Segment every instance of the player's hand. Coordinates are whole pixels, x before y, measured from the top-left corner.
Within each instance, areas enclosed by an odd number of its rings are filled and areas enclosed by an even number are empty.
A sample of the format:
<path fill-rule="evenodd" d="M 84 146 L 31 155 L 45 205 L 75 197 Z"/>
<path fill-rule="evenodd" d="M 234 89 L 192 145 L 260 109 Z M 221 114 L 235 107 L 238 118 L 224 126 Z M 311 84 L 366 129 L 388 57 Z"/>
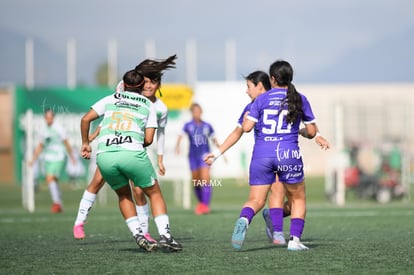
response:
<path fill-rule="evenodd" d="M 215 157 L 213 153 L 208 153 L 204 158 L 204 162 L 209 165 L 212 165 L 215 160 Z"/>
<path fill-rule="evenodd" d="M 82 144 L 81 149 L 81 154 L 82 158 L 86 159 L 90 159 L 92 150 L 91 149 L 90 145 L 88 144 Z"/>
<path fill-rule="evenodd" d="M 330 148 L 330 144 L 329 143 L 325 138 L 321 136 L 317 136 L 315 139 L 315 142 L 322 148 L 320 149 L 326 150 Z"/>
<path fill-rule="evenodd" d="M 163 162 L 158 161 L 160 162 L 158 162 L 159 172 L 158 170 L 159 175 L 164 176 L 165 174 L 166 169 L 165 168 Z"/>
<path fill-rule="evenodd" d="M 177 146 L 175 149 L 175 154 L 178 155 L 180 154 L 180 148 Z"/>

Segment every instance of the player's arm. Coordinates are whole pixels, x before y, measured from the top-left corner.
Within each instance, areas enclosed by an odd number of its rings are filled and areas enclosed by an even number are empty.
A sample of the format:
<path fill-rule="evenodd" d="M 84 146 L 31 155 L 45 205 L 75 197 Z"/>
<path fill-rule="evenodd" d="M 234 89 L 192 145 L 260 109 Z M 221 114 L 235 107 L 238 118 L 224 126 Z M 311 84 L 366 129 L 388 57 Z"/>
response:
<path fill-rule="evenodd" d="M 321 148 L 325 150 L 330 149 L 330 144 L 328 140 L 320 134 L 319 128 L 318 127 L 316 123 L 315 122 L 316 130 L 315 141 Z"/>
<path fill-rule="evenodd" d="M 207 164 L 211 165 L 219 156 L 223 154 L 236 143 L 240 139 L 243 134 L 243 130 L 239 127 L 236 127 L 228 136 L 222 144 L 218 146 L 218 148 L 214 151 L 206 155 L 205 159 L 204 160 Z"/>
<path fill-rule="evenodd" d="M 149 127 L 151 128 L 145 128 L 145 133 L 144 142 L 143 146 L 146 147 L 152 144 L 155 133 L 156 128 L 155 128 Z"/>
<path fill-rule="evenodd" d="M 90 123 L 99 117 L 98 113 L 93 109 L 91 109 L 82 117 L 81 122 L 81 127 L 80 125 L 81 131 L 81 140 L 82 138 L 81 154 L 82 158 L 90 159 L 91 150 L 89 138 Z"/>
<path fill-rule="evenodd" d="M 30 160 L 28 164 L 31 166 L 34 164 L 43 150 L 44 146 L 43 143 L 39 143 L 34 152 L 33 155 L 32 159 Z"/>
<path fill-rule="evenodd" d="M 249 112 L 246 112 L 244 116 L 243 122 L 242 124 L 242 128 L 243 132 L 250 132 L 254 127 L 257 121 L 256 119 L 250 116 L 249 117 Z"/>
<path fill-rule="evenodd" d="M 101 129 L 101 125 L 99 125 L 92 134 L 89 135 L 89 141 L 92 142 L 99 134 Z"/>
<path fill-rule="evenodd" d="M 165 173 L 165 168 L 163 162 L 163 158 L 165 142 L 165 128 L 163 127 L 159 127 L 157 130 L 157 162 L 159 170 L 159 174 L 162 175 L 166 174 Z"/>
<path fill-rule="evenodd" d="M 317 133 L 317 128 L 316 123 L 312 122 L 313 123 L 305 123 L 305 127 L 300 129 L 299 132 L 299 134 L 305 138 L 311 139 L 315 137 Z"/>
<path fill-rule="evenodd" d="M 74 157 L 72 148 L 68 140 L 69 139 L 64 139 L 63 142 L 70 158 L 71 158 L 72 163 L 76 164 L 76 158 Z"/>
<path fill-rule="evenodd" d="M 182 138 L 183 135 L 181 133 L 177 138 L 177 140 L 175 148 L 175 152 L 178 156 L 180 153 L 180 146 Z"/>
<path fill-rule="evenodd" d="M 149 113 L 145 128 L 145 131 L 144 142 L 143 146 L 146 147 L 152 144 L 154 138 L 155 132 L 158 127 L 156 112 L 155 105 L 151 103 L 150 108 L 150 113 Z"/>

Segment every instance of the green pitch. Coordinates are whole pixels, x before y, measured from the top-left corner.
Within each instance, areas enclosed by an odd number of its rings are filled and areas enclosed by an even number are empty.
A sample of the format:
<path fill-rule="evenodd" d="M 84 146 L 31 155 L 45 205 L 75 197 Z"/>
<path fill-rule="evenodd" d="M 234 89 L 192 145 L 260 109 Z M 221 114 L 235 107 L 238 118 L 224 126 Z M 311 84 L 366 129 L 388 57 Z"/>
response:
<path fill-rule="evenodd" d="M 233 250 L 229 241 L 241 206 L 247 197 L 248 187 L 233 180 L 223 180 L 223 186 L 214 187 L 212 213 L 206 216 L 195 216 L 191 210 L 183 210 L 174 205 L 172 183 L 164 183 L 162 187 L 169 207 L 170 220 L 173 236 L 185 246 L 181 253 L 145 253 L 139 250 L 128 230 L 118 210 L 115 194 L 108 189 L 108 203 L 104 205 L 97 203 L 91 212 L 85 229 L 87 237 L 81 241 L 73 240 L 72 228 L 80 198 L 83 190 L 73 190 L 69 184 L 64 185 L 63 195 L 65 206 L 63 214 L 49 214 L 50 199 L 48 191 L 43 185 L 36 194 L 36 212 L 31 214 L 21 208 L 20 188 L 0 186 L 0 274 L 277 274 L 414 274 L 414 205 L 398 201 L 385 205 L 364 201 L 353 201 L 343 208 L 335 207 L 326 200 L 323 193 L 323 178 L 308 179 L 308 212 L 303 239 L 310 251 L 288 252 L 286 247 L 276 247 L 269 243 L 264 232 L 264 224 L 260 212 L 255 218 L 249 228 L 245 242 L 241 251 Z M 150 220 L 150 229 L 152 236 L 156 236 L 155 224 Z M 289 231 L 289 219 L 285 219 L 285 232 Z"/>

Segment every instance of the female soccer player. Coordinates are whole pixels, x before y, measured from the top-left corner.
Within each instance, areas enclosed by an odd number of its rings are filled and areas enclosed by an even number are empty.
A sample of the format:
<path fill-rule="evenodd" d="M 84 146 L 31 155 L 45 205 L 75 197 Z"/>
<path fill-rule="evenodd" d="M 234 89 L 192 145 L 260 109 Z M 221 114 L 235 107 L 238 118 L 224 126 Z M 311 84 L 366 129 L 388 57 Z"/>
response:
<path fill-rule="evenodd" d="M 288 250 L 305 250 L 309 249 L 299 241 L 303 231 L 306 212 L 306 205 L 303 164 L 298 142 L 299 134 L 310 139 L 316 136 L 317 128 L 311 107 L 306 97 L 297 92 L 292 82 L 293 76 L 293 69 L 287 61 L 276 61 L 270 67 L 269 73 L 271 78 L 272 89 L 258 97 L 251 106 L 250 112 L 246 114 L 242 127 L 243 131 L 248 132 L 255 128 L 255 143 L 250 166 L 249 177 L 250 190 L 249 199 L 245 204 L 236 223 L 232 237 L 233 248 L 240 249 L 245 238 L 248 226 L 256 213 L 262 209 L 264 205 L 271 186 L 275 181 L 275 173 L 285 189 L 288 199 L 291 203 L 291 216 L 290 239 L 288 245 Z M 271 211 L 271 217 L 273 224 L 283 224 L 283 213 L 284 195 L 275 198 L 278 211 L 277 217 Z M 305 128 L 300 129 L 300 122 L 305 123 Z"/>
<path fill-rule="evenodd" d="M 247 91 L 246 92 L 252 100 L 243 110 L 239 118 L 237 127 L 231 132 L 224 142 L 220 145 L 218 149 L 213 152 L 206 155 L 205 162 L 210 165 L 219 157 L 236 143 L 240 139 L 243 134 L 242 125 L 245 114 L 250 111 L 251 106 L 254 100 L 260 95 L 271 89 L 271 86 L 268 74 L 262 71 L 255 71 L 246 76 Z M 266 225 L 266 233 L 268 237 L 274 244 L 279 245 L 285 244 L 285 240 L 283 234 L 283 228 L 275 233 L 274 232 L 274 227 L 270 218 L 269 209 L 263 209 L 263 215 Z M 271 192 L 268 199 L 268 203 L 272 213 L 273 213 L 275 207 L 275 199 L 285 195 L 284 187 L 276 180 L 274 184 L 271 185 Z M 320 135 L 316 139 L 316 143 L 325 149 L 329 149 L 329 144 L 327 140 Z M 283 209 L 283 216 L 290 216 L 290 202 L 285 202 Z"/>
<path fill-rule="evenodd" d="M 180 251 L 183 247 L 171 235 L 166 206 L 152 165 L 144 148 L 152 143 L 153 138 L 157 124 L 155 107 L 152 102 L 141 94 L 145 83 L 143 75 L 135 69 L 126 73 L 123 78 L 125 91 L 104 98 L 94 104 L 89 112 L 85 114 L 81 121 L 82 148 L 81 153 L 84 158 L 90 158 L 91 150 L 88 137 L 90 122 L 97 119 L 100 115 L 104 115 L 102 127 L 98 137 L 97 164 L 105 180 L 117 194 L 119 198 L 119 207 L 124 218 L 138 245 L 148 251 L 156 249 L 158 245 L 146 239 L 141 231 L 129 184 L 130 178 L 134 183 L 134 185 L 143 188 L 144 192 L 149 198 L 151 202 L 152 213 L 160 235 L 159 246 L 174 251 Z M 144 66 L 142 72 L 153 73 L 160 72 L 166 69 L 174 68 L 176 56 L 172 56 L 162 62 L 155 62 Z"/>
<path fill-rule="evenodd" d="M 165 168 L 163 162 L 163 156 L 165 140 L 165 129 L 167 122 L 168 109 L 160 99 L 155 96 L 156 91 L 160 88 L 162 76 L 162 72 L 149 73 L 143 72 L 145 84 L 142 94 L 153 102 L 156 108 L 157 116 L 157 154 L 158 172 L 161 176 L 165 174 Z M 104 180 L 98 168 L 97 168 L 94 176 L 91 182 L 88 186 L 83 195 L 80 203 L 78 212 L 73 229 L 74 239 L 84 239 L 85 237 L 84 226 L 89 212 L 96 199 L 96 195 L 104 184 Z M 140 187 L 135 187 L 133 193 L 136 204 L 136 208 L 140 224 L 142 231 L 146 238 L 155 242 L 149 234 L 149 208 L 144 193 Z M 141 67 L 142 67 L 154 60 L 146 59 L 134 68 L 138 71 L 142 71 Z M 116 92 L 120 92 L 124 91 L 124 84 L 121 79 L 116 88 Z M 98 134 L 99 128 L 90 137 L 91 142 Z"/>
<path fill-rule="evenodd" d="M 45 111 L 44 116 L 46 122 L 46 126 L 41 132 L 40 142 L 34 151 L 33 158 L 28 164 L 32 166 L 43 151 L 45 163 L 45 178 L 48 185 L 53 203 L 51 209 L 51 213 L 58 213 L 63 211 L 61 194 L 60 189 L 58 184 L 60 175 L 62 173 L 65 161 L 65 148 L 73 164 L 76 164 L 76 159 L 72 153 L 72 149 L 69 143 L 65 130 L 54 122 L 55 115 L 53 111 L 50 109 Z"/>
<path fill-rule="evenodd" d="M 261 94 L 271 89 L 270 81 L 268 76 L 266 72 L 260 71 L 256 71 L 251 73 L 245 77 L 247 87 L 246 94 L 251 98 L 251 102 L 246 105 L 242 112 L 240 116 L 236 127 L 228 136 L 225 140 L 216 150 L 212 152 L 207 154 L 204 159 L 207 164 L 210 165 L 219 157 L 234 145 L 240 139 L 243 134 L 242 126 L 243 120 L 245 113 L 249 111 L 254 100 Z"/>
<path fill-rule="evenodd" d="M 217 140 L 214 136 L 214 131 L 212 126 L 207 122 L 203 121 L 201 117 L 202 113 L 202 107 L 197 103 L 193 103 L 190 108 L 192 115 L 192 120 L 186 123 L 183 128 L 182 133 L 178 137 L 175 150 L 178 155 L 180 152 L 180 145 L 183 135 L 187 134 L 189 138 L 189 142 L 190 146 L 189 151 L 189 160 L 195 194 L 199 203 L 195 209 L 195 214 L 200 215 L 210 213 L 210 205 L 212 189 L 210 182 L 210 167 L 203 161 L 206 155 L 209 151 L 210 153 L 209 142 L 210 137 L 215 146 L 219 147 Z"/>

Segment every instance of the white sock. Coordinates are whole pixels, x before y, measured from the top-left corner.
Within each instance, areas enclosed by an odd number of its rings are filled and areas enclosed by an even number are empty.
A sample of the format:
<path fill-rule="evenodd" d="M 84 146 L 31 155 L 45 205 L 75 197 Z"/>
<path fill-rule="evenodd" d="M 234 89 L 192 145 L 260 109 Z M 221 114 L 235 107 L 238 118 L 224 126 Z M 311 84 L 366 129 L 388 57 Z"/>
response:
<path fill-rule="evenodd" d="M 85 222 L 87 218 L 89 212 L 92 207 L 93 203 L 95 202 L 96 198 L 97 195 L 89 192 L 86 190 L 85 190 L 82 197 L 80 202 L 77 216 L 75 221 L 75 225 L 77 225 Z"/>
<path fill-rule="evenodd" d="M 149 218 L 149 214 L 148 203 L 142 206 L 136 205 L 136 209 L 141 229 L 143 234 L 147 234 L 149 230 L 149 221 L 148 223 Z"/>
<path fill-rule="evenodd" d="M 126 223 L 129 229 L 133 236 L 137 235 L 138 234 L 142 234 L 139 223 L 137 215 L 133 217 L 129 218 L 125 220 Z"/>
<path fill-rule="evenodd" d="M 62 204 L 62 201 L 59 186 L 56 181 L 52 181 L 52 182 L 48 184 L 49 189 L 53 203 Z"/>
<path fill-rule="evenodd" d="M 170 234 L 169 219 L 168 215 L 164 214 L 165 215 L 160 215 L 154 218 L 154 220 L 158 229 L 159 235 L 165 235 L 168 239 L 171 235 Z"/>

